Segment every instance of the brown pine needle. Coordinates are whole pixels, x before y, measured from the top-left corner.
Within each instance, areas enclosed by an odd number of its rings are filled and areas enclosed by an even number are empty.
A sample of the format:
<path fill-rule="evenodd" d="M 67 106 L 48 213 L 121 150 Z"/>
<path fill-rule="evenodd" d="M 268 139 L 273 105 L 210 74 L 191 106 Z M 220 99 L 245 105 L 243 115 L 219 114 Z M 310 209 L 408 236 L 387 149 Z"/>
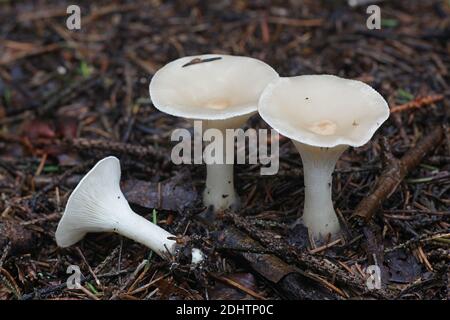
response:
<path fill-rule="evenodd" d="M 100 300 L 97 296 L 92 293 L 87 289 L 85 287 L 81 286 L 79 289 L 91 299 L 94 300 Z"/>
<path fill-rule="evenodd" d="M 316 248 L 309 251 L 310 254 L 315 254 L 322 251 L 327 249 L 341 242 L 343 240 L 340 238 L 332 242 L 326 244 L 322 246 Z"/>
<path fill-rule="evenodd" d="M 346 298 L 350 297 L 344 292 L 328 281 L 317 275 L 310 272 L 307 272 L 307 275 L 314 279 L 318 282 L 332 291 L 333 291 L 345 298 Z"/>
<path fill-rule="evenodd" d="M 262 300 L 266 300 L 267 299 L 258 293 L 246 287 L 245 287 L 238 283 L 228 278 L 221 276 L 215 275 L 211 273 L 208 274 L 213 278 L 233 287 L 238 289 L 254 297 L 255 298 Z"/>
<path fill-rule="evenodd" d="M 413 109 L 417 109 L 437 102 L 443 100 L 444 96 L 442 95 L 428 95 L 430 96 L 420 97 L 415 99 L 404 104 L 399 105 L 395 106 L 390 109 L 390 112 L 393 113 L 401 112 Z"/>
<path fill-rule="evenodd" d="M 428 270 L 428 271 L 432 272 L 433 270 L 433 268 L 430 263 L 424 251 L 423 250 L 422 246 L 419 246 L 417 249 L 417 251 L 419 255 L 421 258 L 422 262 L 426 267 Z"/>

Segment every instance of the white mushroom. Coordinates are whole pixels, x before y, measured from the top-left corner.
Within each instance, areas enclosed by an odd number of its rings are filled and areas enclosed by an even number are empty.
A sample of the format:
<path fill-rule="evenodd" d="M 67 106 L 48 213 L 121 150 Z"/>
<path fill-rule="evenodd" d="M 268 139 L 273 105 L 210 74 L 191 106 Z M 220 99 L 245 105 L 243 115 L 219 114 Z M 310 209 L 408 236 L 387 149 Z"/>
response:
<path fill-rule="evenodd" d="M 316 239 L 324 238 L 330 235 L 334 237 L 339 233 L 340 227 L 331 199 L 332 173 L 339 157 L 349 146 L 358 147 L 368 142 L 374 133 L 389 116 L 389 108 L 383 97 L 370 86 L 359 81 L 345 79 L 330 75 L 307 75 L 289 78 L 280 78 L 270 83 L 264 91 L 259 102 L 259 113 L 266 122 L 283 135 L 291 139 L 301 155 L 304 169 L 305 199 L 302 220 Z"/>
<path fill-rule="evenodd" d="M 63 247 L 71 246 L 83 238 L 89 232 L 114 232 L 147 246 L 161 257 L 165 257 L 169 254 L 174 254 L 176 250 L 176 241 L 169 239 L 173 235 L 132 211 L 120 188 L 120 179 L 121 175 L 120 162 L 116 157 L 110 156 L 99 161 L 83 178 L 69 197 L 63 216 L 58 225 L 55 235 L 58 246 Z M 200 250 L 193 248 L 192 259 L 197 263 L 201 261 L 203 256 Z"/>
<path fill-rule="evenodd" d="M 218 129 L 225 138 L 225 129 L 235 129 L 241 127 L 257 109 L 258 99 L 265 86 L 272 80 L 278 77 L 278 73 L 268 65 L 259 60 L 247 57 L 212 54 L 180 58 L 168 64 L 159 70 L 152 78 L 149 89 L 152 102 L 157 109 L 168 114 L 194 120 L 201 120 L 203 130 L 210 129 Z M 234 189 L 233 164 L 226 164 L 225 149 L 222 155 L 213 159 L 206 152 L 204 161 L 207 165 L 206 187 L 203 196 L 204 206 L 213 207 L 215 211 L 239 207 L 239 198 Z M 217 158 L 222 159 L 221 163 L 214 162 Z"/>

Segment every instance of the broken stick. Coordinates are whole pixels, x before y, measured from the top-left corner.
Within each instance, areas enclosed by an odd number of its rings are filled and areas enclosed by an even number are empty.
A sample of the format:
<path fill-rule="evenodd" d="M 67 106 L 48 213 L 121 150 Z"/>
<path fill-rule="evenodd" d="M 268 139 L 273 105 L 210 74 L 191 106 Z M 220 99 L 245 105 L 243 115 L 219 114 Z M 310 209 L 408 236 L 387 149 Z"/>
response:
<path fill-rule="evenodd" d="M 224 230 L 213 235 L 219 245 L 218 249 L 229 252 L 233 255 L 242 259 L 254 270 L 261 276 L 274 285 L 283 295 L 286 299 L 315 299 L 338 299 L 338 297 L 328 292 L 317 287 L 308 274 L 296 267 L 289 265 L 273 254 L 252 252 L 253 250 L 264 251 L 264 247 L 259 243 L 234 227 L 229 226 Z"/>
<path fill-rule="evenodd" d="M 363 292 L 363 294 L 367 294 L 379 299 L 390 299 L 393 295 L 393 291 L 384 289 L 376 290 L 368 290 L 364 279 L 352 274 L 345 272 L 336 265 L 327 259 L 310 253 L 300 251 L 291 245 L 285 242 L 282 238 L 278 239 L 268 235 L 265 231 L 261 230 L 250 225 L 245 218 L 233 213 L 228 212 L 225 217 L 231 220 L 237 228 L 241 229 L 250 234 L 255 238 L 254 243 L 260 242 L 262 244 L 261 248 L 268 249 L 273 252 L 273 256 L 279 258 L 280 261 L 284 263 L 283 259 L 288 263 L 298 266 L 303 269 L 312 271 L 317 274 L 332 278 L 338 283 L 348 286 Z"/>
<path fill-rule="evenodd" d="M 403 104 L 395 106 L 390 109 L 390 112 L 393 113 L 401 112 L 412 109 L 417 109 L 422 107 L 428 105 L 435 103 L 444 99 L 444 95 L 431 95 L 429 96 L 421 97 Z"/>
<path fill-rule="evenodd" d="M 415 147 L 410 150 L 400 159 L 396 159 L 395 157 L 388 155 L 387 161 L 389 164 L 384 170 L 384 171 L 378 180 L 372 193 L 360 202 L 354 212 L 353 217 L 358 217 L 362 218 L 364 222 L 368 222 L 381 205 L 390 195 L 394 193 L 397 187 L 411 170 L 421 163 L 423 157 L 442 142 L 444 135 L 444 131 L 441 127 L 437 127 L 420 141 Z"/>
<path fill-rule="evenodd" d="M 66 142 L 68 145 L 73 147 L 79 150 L 90 150 L 94 149 L 104 151 L 120 153 L 135 156 L 141 159 L 144 158 L 148 158 L 167 161 L 169 157 L 162 152 L 151 146 L 134 145 L 126 143 L 105 140 L 93 139 L 80 138 L 76 138 Z"/>

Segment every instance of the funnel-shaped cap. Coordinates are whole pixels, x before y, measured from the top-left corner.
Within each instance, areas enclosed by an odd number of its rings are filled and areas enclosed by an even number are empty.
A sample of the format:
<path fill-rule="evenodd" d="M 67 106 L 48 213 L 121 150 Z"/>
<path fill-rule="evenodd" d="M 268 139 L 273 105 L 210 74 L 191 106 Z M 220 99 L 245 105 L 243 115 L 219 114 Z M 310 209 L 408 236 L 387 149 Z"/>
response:
<path fill-rule="evenodd" d="M 277 71 L 262 61 L 248 57 L 224 55 L 220 54 L 206 54 L 197 56 L 184 57 L 171 62 L 156 72 L 151 81 L 149 88 L 151 99 L 155 107 L 165 113 L 190 119 L 207 120 L 224 120 L 256 112 L 259 97 L 263 90 L 269 82 L 278 77 Z"/>
<path fill-rule="evenodd" d="M 360 81 L 345 79 L 330 75 L 306 75 L 288 78 L 280 78 L 273 81 L 266 87 L 259 101 L 259 113 L 265 121 L 280 133 L 296 141 L 316 147 L 334 147 L 338 145 L 348 145 L 356 147 L 363 145 L 370 140 L 374 133 L 389 116 L 389 108 L 385 100 L 378 92 L 368 85 Z"/>
<path fill-rule="evenodd" d="M 110 156 L 98 162 L 84 177 L 69 197 L 64 214 L 58 225 L 55 235 L 58 246 L 63 247 L 67 247 L 73 245 L 84 237 L 86 233 L 93 232 L 112 232 L 117 230 L 117 226 L 124 216 L 128 215 L 132 212 L 129 205 L 120 189 L 120 180 L 121 172 L 119 160 L 116 157 Z"/>

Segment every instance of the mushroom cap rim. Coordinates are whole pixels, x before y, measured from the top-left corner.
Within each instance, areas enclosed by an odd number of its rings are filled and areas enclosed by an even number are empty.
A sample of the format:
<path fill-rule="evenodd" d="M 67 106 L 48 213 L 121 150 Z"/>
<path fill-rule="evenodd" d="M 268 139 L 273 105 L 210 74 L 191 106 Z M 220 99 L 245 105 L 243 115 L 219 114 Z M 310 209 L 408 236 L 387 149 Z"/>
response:
<path fill-rule="evenodd" d="M 292 77 L 280 77 L 270 82 L 266 87 L 259 99 L 258 106 L 258 112 L 262 119 L 280 134 L 290 139 L 313 147 L 324 148 L 332 148 L 341 145 L 345 145 L 353 147 L 359 147 L 367 143 L 372 138 L 374 134 L 389 117 L 390 116 L 389 107 L 386 101 L 384 101 L 384 105 L 387 112 L 381 117 L 375 120 L 373 125 L 367 130 L 367 134 L 357 142 L 353 141 L 342 136 L 337 136 L 333 143 L 319 142 L 315 139 L 305 138 L 299 135 L 292 134 L 281 128 L 274 126 L 270 118 L 261 107 L 265 100 L 271 93 L 274 87 L 280 83 L 290 79 Z M 331 74 L 319 74 L 313 76 L 327 76 L 340 78 Z M 366 84 L 367 86 L 377 94 L 381 96 L 377 90 Z M 361 82 L 361 81 L 350 79 L 344 79 L 350 81 L 356 81 Z"/>

